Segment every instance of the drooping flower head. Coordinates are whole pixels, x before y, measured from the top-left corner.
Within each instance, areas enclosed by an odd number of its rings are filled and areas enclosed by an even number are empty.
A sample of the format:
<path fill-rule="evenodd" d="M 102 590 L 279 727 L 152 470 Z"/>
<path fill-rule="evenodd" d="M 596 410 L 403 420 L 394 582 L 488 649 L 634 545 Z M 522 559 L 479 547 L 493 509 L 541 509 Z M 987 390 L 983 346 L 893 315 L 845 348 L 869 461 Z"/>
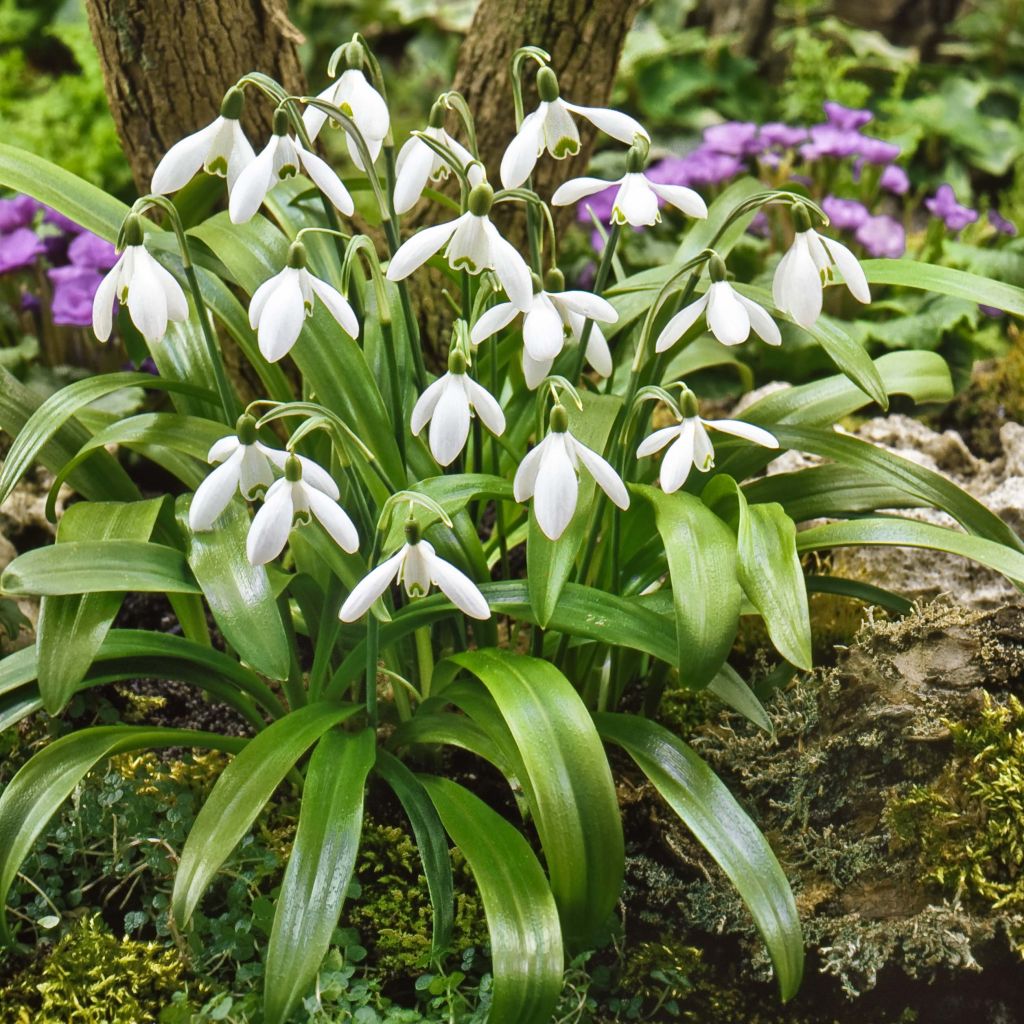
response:
<path fill-rule="evenodd" d="M 744 422 L 735 420 L 705 420 L 700 417 L 696 396 L 688 389 L 683 392 L 680 401 L 681 419 L 677 424 L 654 431 L 640 445 L 637 451 L 637 458 L 648 457 L 669 446 L 660 467 L 659 481 L 665 494 L 678 491 L 685 483 L 693 466 L 701 472 L 708 472 L 714 465 L 714 449 L 707 432 L 707 428 L 742 438 L 763 447 L 779 448 L 778 440 L 766 430 Z"/>
<path fill-rule="evenodd" d="M 637 136 L 649 142 L 649 133 L 633 118 L 616 110 L 579 106 L 569 103 L 560 97 L 557 77 L 550 67 L 544 66 L 537 71 L 536 84 L 541 102 L 538 108 L 524 118 L 514 138 L 505 151 L 500 168 L 500 177 L 504 188 L 515 188 L 523 184 L 531 174 L 540 155 L 546 150 L 553 157 L 560 160 L 576 154 L 580 147 L 580 137 L 572 113 L 580 116 L 608 135 L 628 145 L 632 144 Z"/>
<path fill-rule="evenodd" d="M 210 124 L 176 143 L 168 150 L 155 169 L 151 184 L 151 192 L 158 194 L 169 194 L 181 189 L 202 169 L 211 174 L 226 177 L 229 193 L 242 172 L 254 159 L 254 151 L 243 131 L 240 120 L 244 102 L 244 94 L 240 88 L 232 87 L 225 95 L 218 117 Z"/>

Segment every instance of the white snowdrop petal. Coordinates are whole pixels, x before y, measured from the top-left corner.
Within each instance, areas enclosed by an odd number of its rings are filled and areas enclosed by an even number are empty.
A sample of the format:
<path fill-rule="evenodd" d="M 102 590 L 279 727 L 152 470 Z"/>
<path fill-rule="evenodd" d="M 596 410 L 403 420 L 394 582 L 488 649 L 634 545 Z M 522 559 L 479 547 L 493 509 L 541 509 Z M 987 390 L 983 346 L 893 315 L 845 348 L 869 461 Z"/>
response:
<path fill-rule="evenodd" d="M 249 307 L 249 326 L 255 330 L 258 326 L 262 312 L 270 296 L 291 268 L 285 269 L 263 282 L 252 295 Z"/>
<path fill-rule="evenodd" d="M 783 301 L 783 307 L 800 326 L 811 327 L 817 320 L 822 310 L 822 287 L 818 269 L 810 252 L 807 243 L 798 237 L 793 247 L 791 259 L 781 284 Z"/>
<path fill-rule="evenodd" d="M 303 114 L 303 120 L 306 131 L 311 141 L 315 140 L 327 120 L 328 115 L 316 107 L 308 106 Z M 320 100 L 337 105 L 335 96 L 340 84 L 340 80 L 332 83 L 316 97 Z"/>
<path fill-rule="evenodd" d="M 264 149 L 239 175 L 229 195 L 229 216 L 232 223 L 238 224 L 248 222 L 259 208 L 269 190 L 275 182 L 274 175 L 274 160 L 277 147 L 273 138 Z"/>
<path fill-rule="evenodd" d="M 525 117 L 517 133 L 506 149 L 500 164 L 500 178 L 505 188 L 515 188 L 521 186 L 531 174 L 543 147 L 544 117 L 547 105 L 542 103 L 539 108 Z"/>
<path fill-rule="evenodd" d="M 614 367 L 610 350 L 603 332 L 597 323 L 593 323 L 588 337 L 585 357 L 591 366 L 601 377 L 606 378 L 612 375 Z"/>
<path fill-rule="evenodd" d="M 339 611 L 339 617 L 342 621 L 351 622 L 359 619 L 387 589 L 398 573 L 406 550 L 404 546 L 400 551 L 370 571 L 352 590 Z"/>
<path fill-rule="evenodd" d="M 227 184 L 229 195 L 233 189 L 241 173 L 255 158 L 255 153 L 239 122 L 234 120 L 231 124 L 231 134 L 232 146 L 228 157 Z"/>
<path fill-rule="evenodd" d="M 828 238 L 825 242 L 826 249 L 837 265 L 850 292 L 858 301 L 865 304 L 871 301 L 870 291 L 866 277 L 860 263 L 850 250 L 844 244 Z"/>
<path fill-rule="evenodd" d="M 533 510 L 538 526 L 549 539 L 556 540 L 562 535 L 575 513 L 578 497 L 578 482 L 575 470 L 567 449 L 568 434 L 552 434 L 544 452 L 535 485 Z"/>
<path fill-rule="evenodd" d="M 207 455 L 207 461 L 211 463 L 216 463 L 223 462 L 241 447 L 240 443 L 235 435 L 228 435 L 216 441 L 210 448 Z"/>
<path fill-rule="evenodd" d="M 639 446 L 636 453 L 638 458 L 648 457 L 659 451 L 678 437 L 680 433 L 680 427 L 677 425 L 669 427 L 658 429 L 644 439 Z"/>
<path fill-rule="evenodd" d="M 175 192 L 188 183 L 203 166 L 207 151 L 219 131 L 224 119 L 219 117 L 208 125 L 178 141 L 167 151 L 154 170 L 151 183 L 151 193 L 163 195 Z"/>
<path fill-rule="evenodd" d="M 409 211 L 418 201 L 427 185 L 434 167 L 435 153 L 418 138 L 410 138 L 400 151 L 394 194 L 395 211 L 400 215 Z"/>
<path fill-rule="evenodd" d="M 107 341 L 111 335 L 113 324 L 113 305 L 118 296 L 118 284 L 125 255 L 122 254 L 112 268 L 103 278 L 94 296 L 92 311 L 92 321 L 94 333 L 98 339 L 103 342 Z"/>
<path fill-rule="evenodd" d="M 478 274 L 491 265 L 491 255 L 486 230 L 487 218 L 469 213 L 461 217 L 446 251 L 446 257 L 449 264 L 453 269 L 465 269 L 471 274 Z"/>
<path fill-rule="evenodd" d="M 704 311 L 708 303 L 709 297 L 706 293 L 699 299 L 685 307 L 671 318 L 659 335 L 655 347 L 656 354 L 666 351 L 682 338 L 698 319 Z"/>
<path fill-rule="evenodd" d="M 549 104 L 542 104 L 540 108 L 546 108 L 542 124 L 543 145 L 554 159 L 564 159 L 579 152 L 580 142 L 578 130 L 563 101 L 557 99 Z"/>
<path fill-rule="evenodd" d="M 338 176 L 324 160 L 315 154 L 297 146 L 298 157 L 305 173 L 319 190 L 323 193 L 337 210 L 346 216 L 351 216 L 354 212 L 354 203 L 350 194 Z"/>
<path fill-rule="evenodd" d="M 516 248 L 506 241 L 489 221 L 484 219 L 484 228 L 489 245 L 489 264 L 493 269 L 512 303 L 525 312 L 530 309 L 533 294 L 531 273 L 527 264 Z"/>
<path fill-rule="evenodd" d="M 570 290 L 556 293 L 547 293 L 551 302 L 593 320 L 606 323 L 615 323 L 618 319 L 618 313 L 609 301 L 593 293 L 580 290 Z"/>
<path fill-rule="evenodd" d="M 526 501 L 534 494 L 535 486 L 548 439 L 546 438 L 528 452 L 517 469 L 513 483 L 513 492 L 515 501 L 520 502 Z"/>
<path fill-rule="evenodd" d="M 150 256 L 151 262 L 151 271 L 158 282 L 164 294 L 167 307 L 167 313 L 170 320 L 180 322 L 188 319 L 189 313 L 187 298 L 180 284 L 168 270 L 154 258 Z"/>
<path fill-rule="evenodd" d="M 703 423 L 699 418 L 694 420 L 694 433 L 693 462 L 695 467 L 701 472 L 708 472 L 714 465 L 714 447 Z"/>
<path fill-rule="evenodd" d="M 423 539 L 419 543 L 412 545 L 406 545 L 405 554 L 398 577 L 409 596 L 424 595 L 429 591 L 431 584 L 431 562 L 434 556 L 433 545 Z"/>
<path fill-rule="evenodd" d="M 358 534 L 351 519 L 340 505 L 315 487 L 304 486 L 304 495 L 314 516 L 329 535 L 345 551 L 351 554 L 358 550 L 359 543 Z"/>
<path fill-rule="evenodd" d="M 650 226 L 658 222 L 660 218 L 657 197 L 650 184 L 642 173 L 626 173 L 615 199 L 612 215 L 613 222 L 621 224 L 627 223 L 633 227 Z"/>
<path fill-rule="evenodd" d="M 429 560 L 432 581 L 453 604 L 470 617 L 482 620 L 490 617 L 490 610 L 486 600 L 475 583 L 464 573 L 435 554 Z"/>
<path fill-rule="evenodd" d="M 553 365 L 554 359 L 534 360 L 524 347 L 522 354 L 522 365 L 525 381 L 529 390 L 535 390 L 550 373 Z"/>
<path fill-rule="evenodd" d="M 499 436 L 504 433 L 506 422 L 505 417 L 500 405 L 491 393 L 467 375 L 465 381 L 465 386 L 468 392 L 469 399 L 476 414 L 491 433 Z"/>
<path fill-rule="evenodd" d="M 266 492 L 274 481 L 274 475 L 271 464 L 255 444 L 242 448 L 242 454 L 238 484 L 240 491 L 245 498 L 252 500 L 261 493 Z"/>
<path fill-rule="evenodd" d="M 736 293 L 737 300 L 746 311 L 752 328 L 757 335 L 768 344 L 775 346 L 780 345 L 782 340 L 780 331 L 778 326 L 768 312 L 758 304 L 743 296 Z"/>
<path fill-rule="evenodd" d="M 565 102 L 564 107 L 584 118 L 604 133 L 627 145 L 631 145 L 636 135 L 640 136 L 649 142 L 649 134 L 637 120 L 626 114 L 616 110 L 605 108 L 581 106 Z"/>
<path fill-rule="evenodd" d="M 161 282 L 152 269 L 152 258 L 141 252 L 137 254 L 128 293 L 128 306 L 132 321 L 148 343 L 154 343 L 163 338 L 167 328 L 167 299 Z"/>
<path fill-rule="evenodd" d="M 552 360 L 558 356 L 564 346 L 564 326 L 562 318 L 551 302 L 543 295 L 534 296 L 530 311 L 525 314 L 523 322 L 523 341 L 526 350 L 535 361 Z"/>
<path fill-rule="evenodd" d="M 467 443 L 470 427 L 470 405 L 464 382 L 466 376 L 459 374 L 448 374 L 445 379 L 444 387 L 431 417 L 429 435 L 429 446 L 434 457 L 440 465 L 446 467 L 461 453 Z"/>
<path fill-rule="evenodd" d="M 231 457 L 213 470 L 196 490 L 189 508 L 189 528 L 196 533 L 212 529 L 214 523 L 230 502 L 238 486 L 240 470 L 244 452 L 239 448 Z"/>
<path fill-rule="evenodd" d="M 774 449 L 779 448 L 779 441 L 768 431 L 747 422 L 728 419 L 724 420 L 710 420 L 704 421 L 705 425 L 724 433 L 739 437 L 761 446 Z"/>
<path fill-rule="evenodd" d="M 474 345 L 479 344 L 508 325 L 521 312 L 512 302 L 504 302 L 491 307 L 483 313 L 474 325 L 471 332 L 471 340 Z"/>
<path fill-rule="evenodd" d="M 628 509 L 630 502 L 629 495 L 625 485 L 610 463 L 597 453 L 573 438 L 573 443 L 576 455 L 593 477 L 596 482 L 614 504 L 623 510 Z"/>
<path fill-rule="evenodd" d="M 405 241 L 399 248 L 391 259 L 386 274 L 387 279 L 393 281 L 401 281 L 425 263 L 450 239 L 462 219 L 422 229 Z"/>
<path fill-rule="evenodd" d="M 659 478 L 664 493 L 672 493 L 679 490 L 686 481 L 693 463 L 694 435 L 694 420 L 686 419 L 677 429 L 677 440 L 668 447 L 662 462 Z"/>
<path fill-rule="evenodd" d="M 305 319 L 305 308 L 299 276 L 296 270 L 291 276 L 283 277 L 268 299 L 261 313 L 258 331 L 258 345 L 263 356 L 270 362 L 277 362 L 291 350 L 299 336 Z"/>
<path fill-rule="evenodd" d="M 341 293 L 328 283 L 312 275 L 307 273 L 307 280 L 314 293 L 324 304 L 333 317 L 347 334 L 354 339 L 359 336 L 359 323 L 351 306 L 347 300 Z"/>
<path fill-rule="evenodd" d="M 661 184 L 649 182 L 650 187 L 653 192 L 667 203 L 693 218 L 704 220 L 707 216 L 707 207 L 701 196 L 694 190 L 684 186 Z"/>
<path fill-rule="evenodd" d="M 449 374 L 445 374 L 427 387 L 421 395 L 414 406 L 411 416 L 410 427 L 413 436 L 418 436 L 433 414 L 445 388 L 445 382 Z"/>
<path fill-rule="evenodd" d="M 750 321 L 745 307 L 738 301 L 735 293 L 727 281 L 712 283 L 708 290 L 707 318 L 708 326 L 720 343 L 727 345 L 735 345 L 743 342 L 748 338 L 750 331 Z"/>
<path fill-rule="evenodd" d="M 249 530 L 247 538 L 247 556 L 252 565 L 261 565 L 271 561 L 279 555 L 285 546 L 292 527 L 293 515 L 292 486 L 288 481 L 282 479 L 277 481 L 267 493 L 265 503 L 255 516 Z"/>
<path fill-rule="evenodd" d="M 390 126 L 390 117 L 386 103 L 378 92 L 366 79 L 362 71 L 358 69 L 350 69 L 344 73 L 339 81 L 339 93 L 345 92 L 353 112 L 353 117 L 360 131 L 368 141 L 372 139 L 378 142 L 386 137 Z"/>
<path fill-rule="evenodd" d="M 551 204 L 555 206 L 571 205 L 586 197 L 602 191 L 620 183 L 591 177 L 582 177 L 565 182 L 558 187 L 551 199 Z"/>

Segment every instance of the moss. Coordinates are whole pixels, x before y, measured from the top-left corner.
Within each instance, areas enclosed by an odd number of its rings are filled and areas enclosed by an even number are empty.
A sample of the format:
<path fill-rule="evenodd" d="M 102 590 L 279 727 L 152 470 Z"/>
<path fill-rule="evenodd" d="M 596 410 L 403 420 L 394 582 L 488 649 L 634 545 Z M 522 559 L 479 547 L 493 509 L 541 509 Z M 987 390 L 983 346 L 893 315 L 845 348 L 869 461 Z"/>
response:
<path fill-rule="evenodd" d="M 888 806 L 888 820 L 895 848 L 915 850 L 922 880 L 954 896 L 967 895 L 995 911 L 1024 912 L 1024 705 L 1013 695 L 1002 705 L 987 696 L 979 721 L 973 724 L 946 721 L 954 743 L 954 757 L 932 785 L 912 787 Z M 1024 933 L 1015 937 L 1015 947 L 1024 955 Z"/>
<path fill-rule="evenodd" d="M 4 1011 L 4 1021 L 10 1024 L 138 1024 L 142 1021 L 155 1021 L 177 991 L 183 986 L 183 965 L 176 952 L 153 942 L 140 942 L 119 938 L 106 929 L 98 917 L 81 918 L 57 943 L 48 956 L 17 975 L 0 993 L 0 1004 Z"/>

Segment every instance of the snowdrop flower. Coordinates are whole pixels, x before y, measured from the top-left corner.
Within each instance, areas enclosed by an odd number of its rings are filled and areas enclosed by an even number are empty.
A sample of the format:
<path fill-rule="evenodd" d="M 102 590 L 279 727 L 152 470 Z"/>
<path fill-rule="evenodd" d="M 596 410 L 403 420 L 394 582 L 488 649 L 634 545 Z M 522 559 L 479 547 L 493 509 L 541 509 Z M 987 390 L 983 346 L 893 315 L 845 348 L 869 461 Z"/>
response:
<path fill-rule="evenodd" d="M 410 597 L 425 596 L 432 585 L 436 585 L 451 602 L 468 616 L 481 620 L 489 618 L 491 613 L 486 600 L 474 582 L 457 568 L 438 556 L 430 543 L 421 539 L 419 526 L 413 519 L 406 524 L 406 544 L 395 554 L 369 572 L 353 589 L 340 609 L 339 617 L 342 621 L 351 622 L 362 616 L 396 579 Z"/>
<path fill-rule="evenodd" d="M 349 68 L 334 82 L 316 97 L 337 107 L 354 121 L 367 146 L 371 159 L 375 162 L 390 128 L 389 112 L 385 101 L 377 91 L 366 79 L 359 66 Z M 303 120 L 310 139 L 315 140 L 329 116 L 324 111 L 309 105 L 303 115 Z M 352 134 L 346 131 L 346 140 L 350 156 L 358 169 L 362 171 L 366 170 L 356 142 Z"/>
<path fill-rule="evenodd" d="M 168 321 L 182 322 L 188 319 L 189 311 L 185 294 L 176 279 L 146 250 L 140 218 L 133 214 L 127 218 L 124 235 L 125 249 L 96 289 L 92 309 L 93 332 L 101 342 L 108 341 L 112 330 L 114 300 L 127 305 L 132 321 L 148 343 L 158 342 L 166 333 Z"/>
<path fill-rule="evenodd" d="M 632 146 L 627 156 L 627 174 L 613 182 L 590 177 L 582 177 L 563 183 L 552 196 L 551 203 L 556 206 L 568 205 L 615 185 L 619 186 L 613 202 L 611 220 L 614 224 L 628 224 L 634 227 L 649 226 L 660 221 L 659 198 L 691 217 L 703 219 L 707 217 L 707 208 L 702 198 L 694 190 L 682 185 L 661 184 L 653 181 L 642 172 L 646 157 L 640 148 Z"/>
<path fill-rule="evenodd" d="M 405 241 L 391 259 L 386 276 L 390 281 L 399 281 L 409 276 L 447 243 L 445 254 L 449 265 L 456 270 L 464 269 L 473 275 L 489 269 L 494 271 L 513 304 L 520 310 L 529 310 L 532 298 L 532 280 L 528 266 L 517 250 L 500 235 L 489 219 L 494 192 L 487 183 L 479 183 L 470 192 L 467 212 L 453 221 L 425 228 Z"/>
<path fill-rule="evenodd" d="M 541 102 L 537 109 L 524 118 L 515 137 L 506 150 L 501 163 L 500 176 L 505 189 L 521 186 L 531 174 L 541 153 L 546 149 L 551 156 L 559 160 L 578 153 L 580 146 L 579 134 L 571 113 L 582 117 L 603 132 L 628 145 L 638 136 L 649 143 L 649 134 L 634 118 L 614 110 L 573 105 L 560 98 L 557 77 L 549 67 L 543 67 L 537 72 L 536 85 Z"/>
<path fill-rule="evenodd" d="M 824 238 L 812 229 L 808 213 L 802 204 L 792 207 L 796 232 L 793 244 L 777 265 L 773 281 L 773 299 L 778 309 L 792 316 L 797 323 L 805 327 L 812 327 L 821 313 L 823 287 L 833 280 L 833 266 L 838 267 L 851 294 L 862 303 L 870 303 L 870 292 L 865 275 L 856 258 L 847 247 L 834 240 Z"/>
<path fill-rule="evenodd" d="M 574 290 L 564 291 L 564 277 L 556 267 L 546 274 L 545 289 L 534 292 L 530 306 L 523 319 L 523 348 L 522 364 L 528 389 L 534 390 L 550 372 L 553 362 L 561 352 L 568 337 L 579 343 L 587 319 L 594 321 L 587 342 L 586 359 L 601 377 L 609 377 L 613 369 L 611 354 L 606 340 L 596 322 L 615 323 L 619 316 L 609 302 L 593 293 Z M 499 303 L 485 312 L 471 330 L 471 339 L 475 346 L 505 327 L 521 312 L 513 303 Z"/>
<path fill-rule="evenodd" d="M 284 269 L 263 283 L 252 296 L 249 311 L 250 326 L 257 331 L 260 351 L 269 362 L 276 362 L 285 356 L 295 344 L 305 320 L 313 311 L 315 299 L 319 298 L 344 331 L 352 338 L 358 337 L 359 325 L 354 312 L 345 297 L 328 283 L 312 275 L 306 268 L 306 250 L 300 241 L 290 246 L 287 264 Z"/>
<path fill-rule="evenodd" d="M 254 517 L 247 538 L 247 555 L 252 565 L 262 565 L 274 559 L 282 552 L 295 522 L 308 522 L 315 518 L 335 542 L 346 552 L 353 553 L 358 549 L 358 536 L 354 525 L 349 517 L 337 503 L 339 492 L 333 480 L 322 470 L 308 481 L 303 479 L 304 467 L 314 464 L 294 456 L 287 456 L 284 462 L 284 477 L 276 481 L 267 492 L 263 506 Z M 320 484 L 330 481 L 330 487 L 322 490 Z"/>
<path fill-rule="evenodd" d="M 719 342 L 732 346 L 746 341 L 751 329 L 768 344 L 775 346 L 781 345 L 781 335 L 777 325 L 762 307 L 736 292 L 726 279 L 726 265 L 716 254 L 707 261 L 711 283 L 704 295 L 671 318 L 657 339 L 655 350 L 659 353 L 666 351 L 679 340 L 701 315 L 705 313 L 708 327 Z"/>
<path fill-rule="evenodd" d="M 456 350 L 449 355 L 449 371 L 429 386 L 418 399 L 411 416 L 411 429 L 413 436 L 418 436 L 429 420 L 429 443 L 432 454 L 440 466 L 447 466 L 464 450 L 469 434 L 471 415 L 475 413 L 492 434 L 500 436 L 505 430 L 505 417 L 499 404 L 489 392 L 466 374 L 466 357 Z"/>
<path fill-rule="evenodd" d="M 779 445 L 775 437 L 764 429 L 736 420 L 705 420 L 699 417 L 697 401 L 693 393 L 688 390 L 683 393 L 680 403 L 682 418 L 676 425 L 654 431 L 640 445 L 637 451 L 637 458 L 647 457 L 670 445 L 661 464 L 659 479 L 664 493 L 672 493 L 680 489 L 688 478 L 691 467 L 695 466 L 700 472 L 708 472 L 714 465 L 714 450 L 706 428 L 737 436 L 764 447 L 776 449 Z"/>
<path fill-rule="evenodd" d="M 347 216 L 354 212 L 353 200 L 344 185 L 327 163 L 287 134 L 288 120 L 286 112 L 280 109 L 275 112 L 272 138 L 262 152 L 244 168 L 230 193 L 229 214 L 232 223 L 245 223 L 256 213 L 268 193 L 279 181 L 295 175 L 301 169 L 338 210 Z"/>
<path fill-rule="evenodd" d="M 622 510 L 629 508 L 629 496 L 624 484 L 610 464 L 601 456 L 577 440 L 568 430 L 568 415 L 563 405 L 554 405 L 550 415 L 548 435 L 527 454 L 517 471 L 514 480 L 514 497 L 519 503 L 534 497 L 534 512 L 538 526 L 548 539 L 557 540 L 565 530 L 574 515 L 578 498 L 578 470 L 581 462 L 608 497 Z"/>
<path fill-rule="evenodd" d="M 232 87 L 225 96 L 218 117 L 207 126 L 175 143 L 167 152 L 156 167 L 151 181 L 151 191 L 156 194 L 173 193 L 188 184 L 200 169 L 227 178 L 229 193 L 242 171 L 254 158 L 255 154 L 243 131 L 239 120 L 245 96 L 240 88 Z"/>
<path fill-rule="evenodd" d="M 264 494 L 274 481 L 276 469 L 283 470 L 289 456 L 287 452 L 271 448 L 257 440 L 256 421 L 251 415 L 243 414 L 236 423 L 236 434 L 222 437 L 210 449 L 206 460 L 212 464 L 220 463 L 197 489 L 189 510 L 189 526 L 195 532 L 210 530 L 237 490 L 246 500 L 254 500 Z M 318 465 L 304 456 L 297 456 L 308 482 L 322 492 L 338 497 L 337 487 L 330 475 Z"/>
<path fill-rule="evenodd" d="M 430 180 L 442 181 L 449 175 L 449 164 L 420 138 L 413 136 L 404 143 L 397 156 L 394 200 L 396 213 L 403 214 L 409 211 L 419 199 Z M 467 150 L 444 129 L 445 107 L 439 100 L 432 108 L 428 125 L 424 134 L 449 149 L 468 172 L 470 184 L 474 186 L 482 182 L 484 175 L 480 165 Z"/>

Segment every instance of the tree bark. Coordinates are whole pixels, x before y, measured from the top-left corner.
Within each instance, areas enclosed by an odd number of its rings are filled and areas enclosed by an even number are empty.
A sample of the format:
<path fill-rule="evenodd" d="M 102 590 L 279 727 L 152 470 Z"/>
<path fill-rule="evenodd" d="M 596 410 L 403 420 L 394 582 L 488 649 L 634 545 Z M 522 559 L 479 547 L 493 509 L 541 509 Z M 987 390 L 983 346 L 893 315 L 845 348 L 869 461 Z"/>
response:
<path fill-rule="evenodd" d="M 110 108 L 140 192 L 147 191 L 155 164 L 174 142 L 209 123 L 217 114 L 225 91 L 246 72 L 260 70 L 278 79 L 290 92 L 303 94 L 306 86 L 296 47 L 302 36 L 288 19 L 286 0 L 86 0 L 88 19 L 101 64 Z M 243 122 L 254 140 L 270 134 L 270 106 L 259 101 L 247 104 Z"/>

